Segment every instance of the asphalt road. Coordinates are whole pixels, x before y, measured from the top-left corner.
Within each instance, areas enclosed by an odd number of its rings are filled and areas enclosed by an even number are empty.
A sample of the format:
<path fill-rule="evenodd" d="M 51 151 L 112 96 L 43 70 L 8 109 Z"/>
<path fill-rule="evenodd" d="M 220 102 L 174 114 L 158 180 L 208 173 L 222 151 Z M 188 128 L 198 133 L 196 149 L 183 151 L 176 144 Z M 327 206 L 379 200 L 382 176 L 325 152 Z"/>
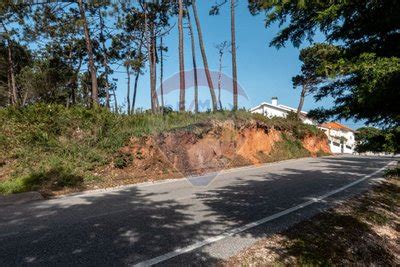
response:
<path fill-rule="evenodd" d="M 248 168 L 243 168 L 206 176 L 191 178 L 191 183 L 184 179 L 154 184 L 146 184 L 122 188 L 105 192 L 92 192 L 20 205 L 0 207 L 0 266 L 29 265 L 149 265 L 153 264 L 166 265 L 209 265 L 229 257 L 268 234 L 282 230 L 323 210 L 338 202 L 367 188 L 373 181 L 382 176 L 383 168 L 393 160 L 388 158 L 349 156 L 335 156 L 322 158 L 294 160 Z M 208 186 L 193 186 L 210 183 Z"/>

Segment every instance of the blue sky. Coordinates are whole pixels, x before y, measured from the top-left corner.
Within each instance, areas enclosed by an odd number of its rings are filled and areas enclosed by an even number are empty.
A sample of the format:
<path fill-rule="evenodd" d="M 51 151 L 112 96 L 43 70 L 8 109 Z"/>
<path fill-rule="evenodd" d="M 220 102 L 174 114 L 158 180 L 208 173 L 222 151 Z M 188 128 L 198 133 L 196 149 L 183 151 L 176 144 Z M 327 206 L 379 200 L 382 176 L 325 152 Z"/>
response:
<path fill-rule="evenodd" d="M 277 24 L 268 28 L 264 27 L 264 15 L 253 16 L 249 13 L 246 0 L 239 0 L 236 13 L 237 51 L 238 81 L 248 96 L 249 100 L 239 97 L 239 107 L 251 108 L 265 101 L 269 102 L 272 96 L 277 96 L 281 104 L 297 107 L 301 90 L 292 88 L 291 78 L 300 71 L 300 62 L 298 58 L 299 50 L 288 43 L 286 47 L 278 50 L 273 47 L 269 47 L 269 43 L 278 31 Z M 214 1 L 202 0 L 197 2 L 210 69 L 218 70 L 218 54 L 215 45 L 223 41 L 230 41 L 230 22 L 229 5 L 224 6 L 218 16 L 209 16 L 208 12 Z M 169 50 L 166 54 L 164 65 L 164 78 L 174 76 L 178 71 L 178 34 L 177 27 L 174 27 L 170 34 L 166 36 L 164 41 Z M 137 107 L 149 108 L 150 104 L 149 81 L 148 69 L 140 78 L 137 102 Z M 124 104 L 126 95 L 126 75 L 122 66 L 113 76 L 118 79 L 117 86 L 117 92 L 119 104 Z M 312 97 L 308 95 L 303 109 L 307 111 L 313 108 L 323 106 L 327 107 L 332 106 L 332 100 L 328 99 L 315 103 Z M 185 69 L 192 69 L 190 38 L 185 28 Z M 226 53 L 223 60 L 223 72 L 231 76 L 231 61 L 230 54 Z M 174 107 L 178 98 L 178 91 L 165 95 L 166 103 Z M 203 86 L 200 90 L 200 101 L 205 103 L 209 97 L 208 89 Z M 222 96 L 224 106 L 228 107 L 232 97 L 230 93 L 224 92 Z M 202 67 L 202 61 L 196 37 L 196 55 L 198 67 Z M 186 94 L 187 107 L 193 99 L 193 88 L 189 88 Z M 351 121 L 341 121 L 351 128 L 359 128 L 363 124 Z M 178 23 L 174 17 L 170 24 Z M 321 35 L 318 40 L 323 40 Z"/>

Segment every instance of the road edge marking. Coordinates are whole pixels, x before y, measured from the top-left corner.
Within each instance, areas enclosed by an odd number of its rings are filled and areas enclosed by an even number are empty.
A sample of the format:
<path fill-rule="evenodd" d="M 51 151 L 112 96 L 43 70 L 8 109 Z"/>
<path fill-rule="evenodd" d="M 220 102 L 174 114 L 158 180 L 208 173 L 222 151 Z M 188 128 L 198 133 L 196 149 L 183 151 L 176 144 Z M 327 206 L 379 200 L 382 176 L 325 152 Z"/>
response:
<path fill-rule="evenodd" d="M 259 220 L 246 224 L 240 227 L 234 228 L 214 237 L 208 238 L 202 241 L 197 242 L 191 245 L 185 247 L 179 248 L 167 253 L 153 258 L 148 260 L 143 261 L 133 265 L 138 267 L 141 266 L 151 266 L 165 261 L 175 257 L 192 251 L 202 247 L 221 240 L 234 235 L 245 231 L 281 217 L 311 205 L 331 196 L 347 189 L 368 179 L 384 170 L 389 166 L 397 162 L 391 161 L 383 167 L 370 174 L 367 175 L 346 185 L 329 192 L 325 194 L 290 208 L 285 210 L 263 218 Z"/>

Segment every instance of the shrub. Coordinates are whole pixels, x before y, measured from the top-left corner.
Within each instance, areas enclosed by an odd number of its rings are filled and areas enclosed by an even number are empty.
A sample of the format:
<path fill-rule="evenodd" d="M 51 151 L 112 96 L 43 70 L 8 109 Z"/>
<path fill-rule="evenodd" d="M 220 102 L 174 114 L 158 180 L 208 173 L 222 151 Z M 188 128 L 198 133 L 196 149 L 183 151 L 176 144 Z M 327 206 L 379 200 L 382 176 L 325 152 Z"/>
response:
<path fill-rule="evenodd" d="M 400 176 L 400 167 L 394 167 L 396 168 L 392 168 L 385 171 L 385 177 L 395 177 L 399 178 Z"/>
<path fill-rule="evenodd" d="M 271 150 L 270 159 L 271 161 L 275 161 L 287 159 L 298 158 L 310 156 L 310 152 L 304 148 L 300 140 L 297 139 L 287 134 L 283 134 L 282 136 L 282 140 L 276 143 L 272 151 Z"/>
<path fill-rule="evenodd" d="M 53 168 L 47 171 L 43 170 L 37 171 L 32 172 L 24 176 L 12 179 L 7 180 L 0 183 L 0 193 L 6 194 L 23 192 L 35 190 L 41 190 L 45 189 L 52 190 L 57 190 L 61 189 L 65 187 L 78 187 L 82 185 L 83 181 L 83 177 L 75 174 L 73 170 L 65 168 L 61 166 L 59 167 Z"/>
<path fill-rule="evenodd" d="M 131 164 L 132 160 L 133 162 L 133 158 L 132 154 L 129 153 L 119 152 L 116 156 L 114 160 L 114 166 L 117 168 L 123 169 L 124 168 Z"/>

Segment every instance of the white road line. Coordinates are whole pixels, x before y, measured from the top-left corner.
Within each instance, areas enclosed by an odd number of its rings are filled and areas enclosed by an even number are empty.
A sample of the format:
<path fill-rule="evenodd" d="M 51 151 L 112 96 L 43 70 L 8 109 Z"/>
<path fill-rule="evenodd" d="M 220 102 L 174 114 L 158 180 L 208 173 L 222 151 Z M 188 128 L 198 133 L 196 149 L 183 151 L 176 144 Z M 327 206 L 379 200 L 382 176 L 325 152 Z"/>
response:
<path fill-rule="evenodd" d="M 148 260 L 136 264 L 133 266 L 151 266 L 165 261 L 180 255 L 187 253 L 204 246 L 234 235 L 258 226 L 293 212 L 301 209 L 318 202 L 328 197 L 338 193 L 351 187 L 368 179 L 378 173 L 382 171 L 395 162 L 393 161 L 383 167 L 374 172 L 335 190 L 329 192 L 321 196 L 280 212 L 237 228 L 234 228 L 225 232 L 220 235 L 203 240 L 195 243 L 186 247 L 176 249 L 170 252 Z"/>

